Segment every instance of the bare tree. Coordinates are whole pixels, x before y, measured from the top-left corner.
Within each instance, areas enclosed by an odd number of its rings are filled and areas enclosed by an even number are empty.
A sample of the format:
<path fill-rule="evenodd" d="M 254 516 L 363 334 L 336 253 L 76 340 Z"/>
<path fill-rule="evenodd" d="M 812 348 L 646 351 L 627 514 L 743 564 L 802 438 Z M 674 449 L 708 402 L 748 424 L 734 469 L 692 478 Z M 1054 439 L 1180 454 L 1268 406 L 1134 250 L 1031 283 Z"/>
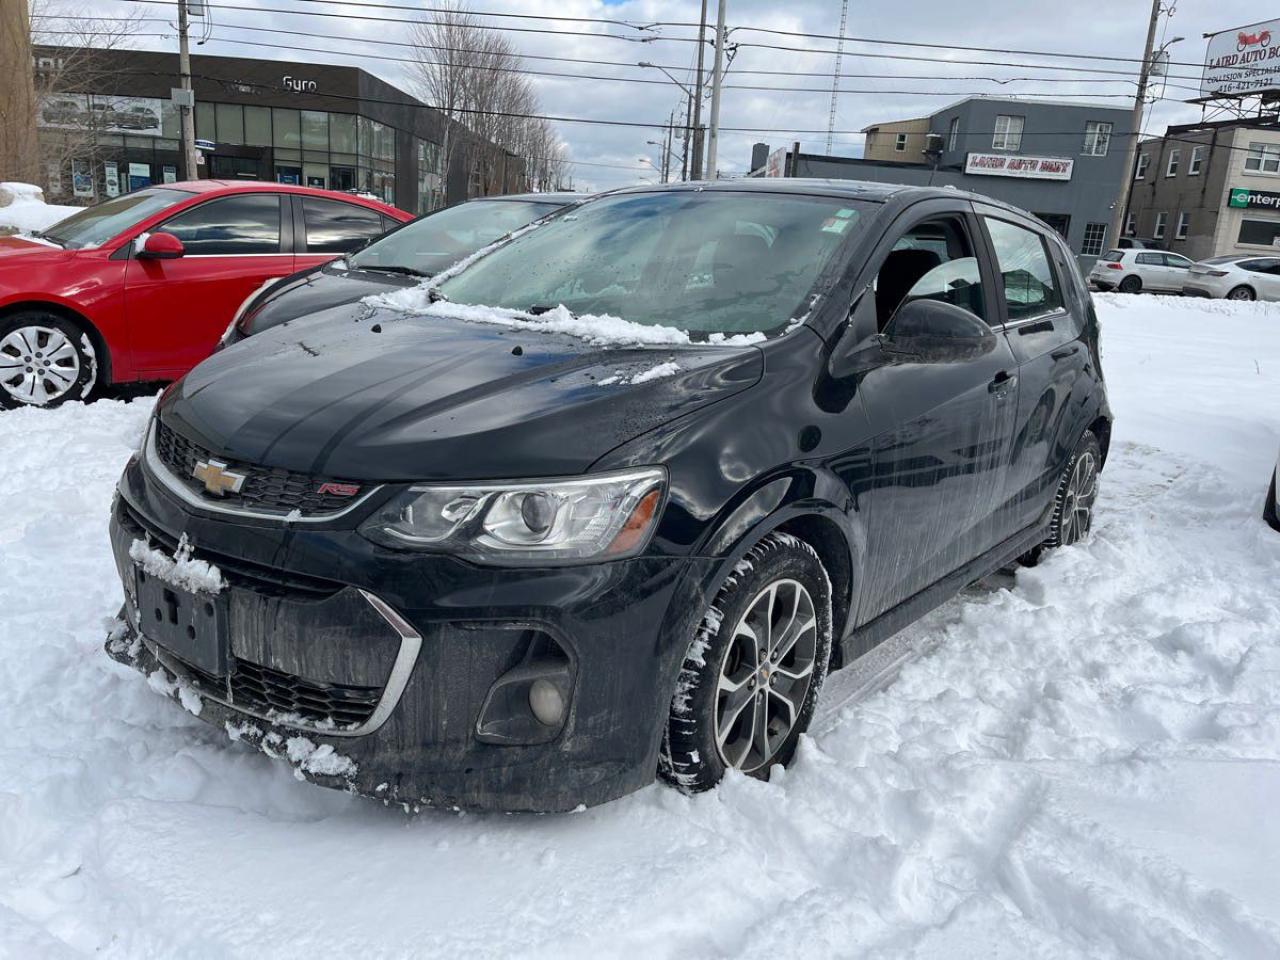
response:
<path fill-rule="evenodd" d="M 42 179 L 46 179 L 49 168 L 55 165 L 59 171 L 66 169 L 72 160 L 83 161 L 92 168 L 97 167 L 102 122 L 99 112 L 92 109 L 73 110 L 86 96 L 107 86 L 112 72 L 107 51 L 129 47 L 141 24 L 137 13 L 111 20 L 93 19 L 93 6 L 60 0 L 32 0 L 30 16 L 31 40 L 35 65 L 35 108 L 47 127 L 41 137 Z"/>
<path fill-rule="evenodd" d="M 414 31 L 416 61 L 412 67 L 419 93 L 446 118 L 441 152 L 446 173 L 457 163 L 466 166 L 472 191 L 482 195 L 508 191 L 522 181 L 532 190 L 552 189 L 563 177 L 565 147 L 546 121 L 536 116 L 541 106 L 531 82 L 520 73 L 520 56 L 506 37 L 488 28 L 458 0 L 452 0 L 447 7 L 417 24 Z"/>

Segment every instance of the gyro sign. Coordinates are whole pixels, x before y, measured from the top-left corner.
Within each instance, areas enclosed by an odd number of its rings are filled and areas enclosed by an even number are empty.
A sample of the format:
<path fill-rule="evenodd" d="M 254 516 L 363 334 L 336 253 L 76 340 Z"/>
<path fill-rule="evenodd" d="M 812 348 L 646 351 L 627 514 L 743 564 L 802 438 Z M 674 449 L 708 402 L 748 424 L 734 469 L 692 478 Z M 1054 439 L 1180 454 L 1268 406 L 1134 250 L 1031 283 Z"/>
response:
<path fill-rule="evenodd" d="M 1202 97 L 1255 95 L 1270 92 L 1280 91 L 1280 20 L 1272 20 L 1210 35 L 1200 92 Z"/>
<path fill-rule="evenodd" d="M 968 153 L 964 173 L 972 174 L 1067 181 L 1071 179 L 1074 161 L 1071 159 L 995 153 Z"/>

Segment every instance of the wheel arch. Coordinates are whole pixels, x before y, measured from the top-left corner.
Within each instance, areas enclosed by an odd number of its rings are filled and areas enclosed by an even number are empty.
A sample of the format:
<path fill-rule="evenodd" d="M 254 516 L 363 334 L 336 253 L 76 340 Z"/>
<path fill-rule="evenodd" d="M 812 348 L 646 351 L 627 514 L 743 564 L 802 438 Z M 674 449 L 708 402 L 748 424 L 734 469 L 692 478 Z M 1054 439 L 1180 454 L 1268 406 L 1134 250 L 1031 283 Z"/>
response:
<path fill-rule="evenodd" d="M 95 360 L 98 369 L 97 386 L 106 386 L 112 382 L 112 361 L 110 349 L 100 330 L 82 313 L 64 304 L 55 301 L 41 300 L 23 300 L 8 303 L 0 307 L 0 321 L 4 321 L 15 314 L 31 310 L 38 310 L 53 314 L 79 327 L 90 340 L 95 351 Z"/>

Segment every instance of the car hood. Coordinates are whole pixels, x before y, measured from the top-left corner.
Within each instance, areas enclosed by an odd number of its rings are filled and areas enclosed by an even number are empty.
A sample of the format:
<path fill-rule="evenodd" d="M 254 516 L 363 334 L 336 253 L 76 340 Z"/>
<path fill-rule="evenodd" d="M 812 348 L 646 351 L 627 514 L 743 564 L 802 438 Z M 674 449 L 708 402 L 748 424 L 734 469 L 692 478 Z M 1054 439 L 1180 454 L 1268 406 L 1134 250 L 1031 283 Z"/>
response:
<path fill-rule="evenodd" d="M 326 264 L 291 277 L 269 289 L 259 303 L 239 324 L 244 335 L 255 335 L 289 321 L 338 306 L 354 303 L 367 296 L 418 283 L 419 278 L 372 271 L 342 269 L 334 264 Z"/>
<path fill-rule="evenodd" d="M 19 235 L 0 236 L 0 267 L 7 265 L 29 264 L 36 260 L 47 261 L 65 260 L 74 257 L 75 252 Z"/>
<path fill-rule="evenodd" d="M 226 458 L 335 478 L 391 481 L 493 479 L 581 474 L 607 451 L 668 421 L 740 391 L 760 380 L 763 354 L 753 346 L 601 347 L 573 337 L 436 316 L 403 315 L 385 309 L 277 328 L 211 356 L 166 394 L 159 414 L 168 426 Z"/>

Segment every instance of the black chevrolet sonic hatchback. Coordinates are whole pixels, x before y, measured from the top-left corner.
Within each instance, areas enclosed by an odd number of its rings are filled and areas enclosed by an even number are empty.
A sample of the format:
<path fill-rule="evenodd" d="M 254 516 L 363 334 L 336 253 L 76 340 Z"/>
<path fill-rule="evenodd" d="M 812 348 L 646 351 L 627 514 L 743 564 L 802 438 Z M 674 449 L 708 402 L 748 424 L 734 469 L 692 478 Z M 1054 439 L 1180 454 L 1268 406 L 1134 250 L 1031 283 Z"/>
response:
<path fill-rule="evenodd" d="M 792 757 L 828 670 L 846 664 L 979 577 L 1087 533 L 1110 434 L 1094 309 L 1071 252 L 1048 226 L 1016 209 L 957 191 L 788 178 L 626 190 L 589 201 L 504 244 L 450 277 L 300 324 L 286 323 L 212 357 L 167 391 L 119 485 L 110 531 L 126 597 L 121 624 L 106 642 L 110 656 L 166 678 L 175 698 L 233 736 L 289 761 L 307 779 L 397 803 L 551 812 L 610 800 L 662 777 L 688 791 L 713 787 L 730 767 L 758 776 Z"/>

